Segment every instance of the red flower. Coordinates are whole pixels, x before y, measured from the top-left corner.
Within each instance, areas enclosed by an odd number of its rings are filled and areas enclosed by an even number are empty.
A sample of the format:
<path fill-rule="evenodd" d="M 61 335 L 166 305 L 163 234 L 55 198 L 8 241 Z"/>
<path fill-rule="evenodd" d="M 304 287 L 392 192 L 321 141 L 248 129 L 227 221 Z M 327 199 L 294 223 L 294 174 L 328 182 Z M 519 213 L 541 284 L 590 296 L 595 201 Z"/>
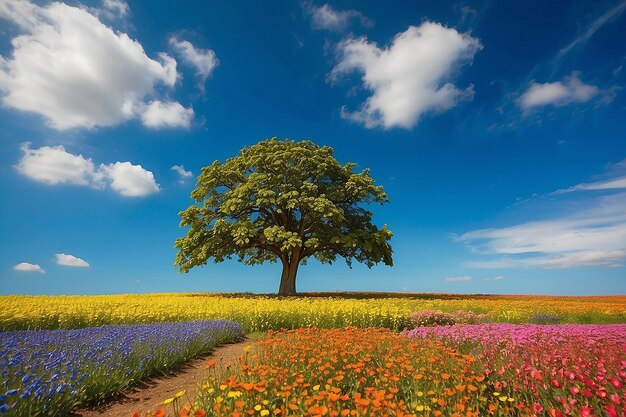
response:
<path fill-rule="evenodd" d="M 618 378 L 613 377 L 608 379 L 608 380 L 611 384 L 611 385 L 617 389 L 619 389 L 622 387 L 622 383 L 621 382 Z"/>
<path fill-rule="evenodd" d="M 582 407 L 584 408 L 580 408 L 580 416 L 583 417 L 589 417 L 594 416 L 593 411 L 593 409 L 589 407 Z"/>
<path fill-rule="evenodd" d="M 605 411 L 606 411 L 608 416 L 611 417 L 618 417 L 618 413 L 615 407 L 612 403 L 610 403 L 605 406 Z"/>

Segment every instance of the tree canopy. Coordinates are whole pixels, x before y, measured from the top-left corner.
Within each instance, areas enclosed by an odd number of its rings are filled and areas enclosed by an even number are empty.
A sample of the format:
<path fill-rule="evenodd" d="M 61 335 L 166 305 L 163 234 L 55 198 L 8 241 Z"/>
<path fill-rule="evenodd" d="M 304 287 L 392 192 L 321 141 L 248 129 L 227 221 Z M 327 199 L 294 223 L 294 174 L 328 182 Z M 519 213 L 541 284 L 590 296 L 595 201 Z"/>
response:
<path fill-rule="evenodd" d="M 238 155 L 223 162 L 217 161 L 203 168 L 191 197 L 197 202 L 179 213 L 181 219 L 180 226 L 189 227 L 186 236 L 176 240 L 175 246 L 178 250 L 175 264 L 181 272 L 187 272 L 194 267 L 205 264 L 212 258 L 215 263 L 234 257 L 248 265 L 280 261 L 283 266 L 279 294 L 292 295 L 296 293 L 295 279 L 299 265 L 312 257 L 323 263 L 331 263 L 342 256 L 350 267 L 354 259 L 370 267 L 379 262 L 392 266 L 392 249 L 388 242 L 393 235 L 384 224 L 380 229 L 372 223 L 372 213 L 361 206 L 370 203 L 388 204 L 388 198 L 382 187 L 375 184 L 367 169 L 357 173 L 355 163 L 340 164 L 335 158 L 331 147 L 317 145 L 310 141 L 279 140 L 272 138 L 242 149 Z"/>

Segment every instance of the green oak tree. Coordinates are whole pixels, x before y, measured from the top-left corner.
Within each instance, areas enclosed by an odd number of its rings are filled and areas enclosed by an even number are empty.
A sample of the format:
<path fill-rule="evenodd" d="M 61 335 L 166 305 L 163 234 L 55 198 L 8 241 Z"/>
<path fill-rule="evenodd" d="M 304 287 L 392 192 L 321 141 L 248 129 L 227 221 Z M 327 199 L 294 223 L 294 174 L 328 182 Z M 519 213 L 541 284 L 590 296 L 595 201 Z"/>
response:
<path fill-rule="evenodd" d="M 333 155 L 333 148 L 326 146 L 321 147 L 310 141 L 279 140 L 272 138 L 242 149 L 238 155 L 223 162 L 216 161 L 202 169 L 195 189 L 190 196 L 197 202 L 179 213 L 181 220 L 180 225 L 189 229 L 185 237 L 177 239 L 174 246 L 178 249 L 175 264 L 181 272 L 187 272 L 193 267 L 206 264 L 211 258 L 217 263 L 236 256 L 240 262 L 251 265 L 267 262 L 282 262 L 282 272 L 278 295 L 295 295 L 297 268 L 311 256 L 323 263 L 331 263 L 342 256 L 350 267 L 353 260 L 364 263 L 369 267 L 381 261 L 392 266 L 392 249 L 388 242 L 393 235 L 384 225 L 381 229 L 372 223 L 372 213 L 361 206 L 368 203 L 388 203 L 388 198 L 382 186 L 376 186 L 367 169 L 355 174 L 355 163 L 340 164 Z"/>

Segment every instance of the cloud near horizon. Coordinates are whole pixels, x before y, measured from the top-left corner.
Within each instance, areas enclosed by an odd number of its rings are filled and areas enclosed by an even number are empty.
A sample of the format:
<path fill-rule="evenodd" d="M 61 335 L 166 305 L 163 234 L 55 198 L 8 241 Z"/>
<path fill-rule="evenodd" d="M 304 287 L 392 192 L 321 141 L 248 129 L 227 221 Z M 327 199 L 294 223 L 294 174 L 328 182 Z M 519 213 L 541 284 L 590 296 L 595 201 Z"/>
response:
<path fill-rule="evenodd" d="M 505 277 L 500 275 L 499 276 L 483 278 L 482 280 L 485 281 L 500 281 L 505 279 Z"/>
<path fill-rule="evenodd" d="M 49 127 L 62 131 L 74 128 L 91 128 L 111 126 L 133 119 L 140 119 L 147 127 L 188 127 L 189 122 L 174 121 L 172 113 L 186 121 L 194 111 L 176 102 L 163 103 L 167 111 L 155 112 L 153 103 L 161 103 L 157 99 L 146 105 L 145 98 L 157 96 L 157 87 L 173 88 L 179 78 L 176 61 L 165 53 L 157 53 L 157 59 L 149 58 L 140 43 L 102 23 L 94 11 L 57 2 L 39 6 L 28 1 L 6 0 L 0 3 L 0 18 L 13 22 L 22 32 L 11 41 L 12 49 L 10 57 L 0 56 L 0 90 L 4 106 L 41 115 Z M 114 11 L 118 16 L 126 16 L 129 11 L 126 2 L 112 0 L 104 2 L 110 12 Z"/>
<path fill-rule="evenodd" d="M 132 197 L 143 197 L 160 191 L 159 185 L 155 181 L 153 173 L 144 169 L 141 165 L 134 165 L 129 162 L 118 162 L 96 166 L 91 158 L 86 158 L 81 155 L 75 155 L 66 151 L 62 145 L 52 147 L 46 146 L 36 149 L 31 149 L 29 143 L 24 143 L 21 148 L 23 155 L 15 168 L 20 173 L 38 182 L 50 185 L 68 184 L 86 186 L 97 189 L 111 188 L 123 196 Z"/>
<path fill-rule="evenodd" d="M 626 168 L 626 159 L 610 168 L 611 177 L 600 181 L 579 184 L 550 194 L 563 197 L 576 192 L 576 210 L 571 210 L 569 201 L 559 202 L 561 215 L 553 215 L 541 220 L 530 221 L 507 227 L 475 230 L 463 234 L 456 239 L 471 246 L 476 254 L 490 257 L 491 259 L 467 262 L 465 266 L 476 268 L 502 268 L 521 267 L 553 269 L 562 269 L 582 267 L 598 267 L 611 268 L 622 267 L 626 256 L 626 197 L 624 180 Z"/>
<path fill-rule="evenodd" d="M 329 81 L 336 82 L 345 75 L 356 71 L 362 74 L 363 87 L 372 93 L 357 111 L 348 111 L 344 105 L 342 109 L 342 117 L 362 124 L 368 128 L 382 127 L 386 129 L 397 127 L 412 129 L 424 115 L 442 113 L 452 108 L 460 102 L 473 99 L 473 84 L 461 90 L 450 81 L 455 71 L 463 64 L 469 64 L 482 46 L 479 40 L 438 23 L 426 21 L 419 26 L 411 26 L 405 31 L 396 35 L 390 46 L 381 48 L 363 36 L 358 38 L 348 38 L 339 43 L 336 49 L 337 55 L 337 63 L 328 77 Z"/>
<path fill-rule="evenodd" d="M 13 270 L 21 272 L 36 272 L 44 274 L 46 272 L 37 264 L 33 264 L 25 262 L 23 262 L 16 264 L 13 268 Z"/>
<path fill-rule="evenodd" d="M 457 276 L 453 277 L 449 277 L 444 279 L 445 282 L 465 282 L 470 281 L 474 278 L 471 276 Z"/>
<path fill-rule="evenodd" d="M 86 268 L 90 267 L 90 264 L 84 260 L 80 258 L 76 257 L 72 255 L 61 253 L 55 255 L 57 265 L 59 265 L 71 267 Z"/>

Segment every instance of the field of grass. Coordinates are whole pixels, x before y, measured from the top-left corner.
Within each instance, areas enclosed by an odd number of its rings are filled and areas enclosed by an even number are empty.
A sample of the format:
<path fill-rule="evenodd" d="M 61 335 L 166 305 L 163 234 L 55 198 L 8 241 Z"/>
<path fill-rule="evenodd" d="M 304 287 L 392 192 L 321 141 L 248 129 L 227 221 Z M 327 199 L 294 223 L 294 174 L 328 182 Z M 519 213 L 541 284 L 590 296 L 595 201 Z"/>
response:
<path fill-rule="evenodd" d="M 267 294 L 159 294 L 92 296 L 0 296 L 0 413 L 16 416 L 61 416 L 76 406 L 102 401 L 146 376 L 167 369 L 211 349 L 217 342 L 239 338 L 240 333 L 268 332 L 267 338 L 258 342 L 258 349 L 244 356 L 239 368 L 233 369 L 225 376 L 205 381 L 198 397 L 185 404 L 182 397 L 164 399 L 164 408 L 136 416 L 302 416 L 449 416 L 453 417 L 502 416 L 621 416 L 626 412 L 626 324 L 626 307 L 626 296 L 584 297 L 512 296 L 434 294 L 318 293 L 284 298 Z M 228 338 L 216 337 L 213 323 L 205 320 L 229 320 Z M 570 324 L 566 326 L 519 324 L 528 322 Z"/>
<path fill-rule="evenodd" d="M 78 328 L 112 324 L 145 323 L 168 321 L 184 321 L 222 319 L 231 320 L 242 324 L 246 332 L 273 330 L 315 326 L 325 328 L 352 326 L 363 328 L 378 327 L 400 330 L 410 327 L 409 314 L 416 311 L 435 310 L 450 312 L 461 310 L 485 314 L 490 322 L 527 323 L 534 314 L 542 313 L 557 317 L 561 323 L 626 323 L 626 296 L 584 297 L 460 295 L 444 294 L 345 293 L 339 294 L 305 294 L 299 297 L 282 298 L 268 295 L 224 294 L 159 293 L 160 294 L 88 296 L 0 296 L 0 330 Z"/>

